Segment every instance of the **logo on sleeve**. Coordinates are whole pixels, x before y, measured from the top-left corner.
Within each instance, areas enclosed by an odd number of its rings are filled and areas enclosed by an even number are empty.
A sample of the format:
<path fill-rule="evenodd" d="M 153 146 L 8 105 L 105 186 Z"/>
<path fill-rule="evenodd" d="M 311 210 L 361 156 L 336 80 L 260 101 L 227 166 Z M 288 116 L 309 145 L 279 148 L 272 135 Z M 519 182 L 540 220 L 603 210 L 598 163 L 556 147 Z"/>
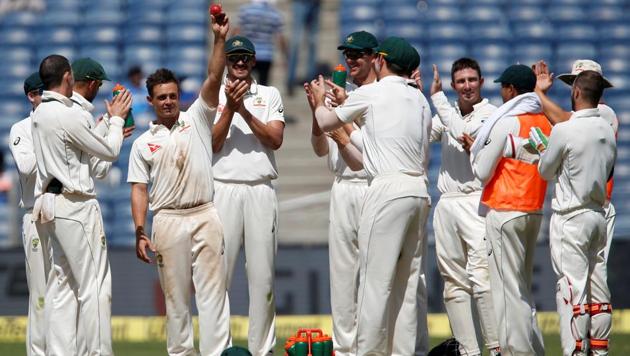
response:
<path fill-rule="evenodd" d="M 283 105 L 282 107 L 281 105 L 278 109 L 279 114 L 280 113 L 283 113 L 284 109 Z"/>
<path fill-rule="evenodd" d="M 148 147 L 149 147 L 151 153 L 153 153 L 159 149 L 161 148 L 161 146 L 156 144 L 148 143 Z"/>
<path fill-rule="evenodd" d="M 484 145 L 489 145 L 491 143 L 491 139 L 489 138 L 485 141 Z"/>
<path fill-rule="evenodd" d="M 18 145 L 21 139 L 21 137 L 17 137 L 13 143 L 14 146 Z"/>

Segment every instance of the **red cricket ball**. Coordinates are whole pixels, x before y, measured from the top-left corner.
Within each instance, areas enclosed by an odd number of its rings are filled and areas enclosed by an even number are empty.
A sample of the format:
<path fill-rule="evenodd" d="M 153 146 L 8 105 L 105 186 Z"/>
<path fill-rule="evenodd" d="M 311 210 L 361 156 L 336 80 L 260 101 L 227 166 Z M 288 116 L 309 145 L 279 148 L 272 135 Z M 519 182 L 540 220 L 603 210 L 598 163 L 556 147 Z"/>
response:
<path fill-rule="evenodd" d="M 210 7 L 210 13 L 215 16 L 216 16 L 222 13 L 222 8 L 220 4 L 212 4 Z"/>

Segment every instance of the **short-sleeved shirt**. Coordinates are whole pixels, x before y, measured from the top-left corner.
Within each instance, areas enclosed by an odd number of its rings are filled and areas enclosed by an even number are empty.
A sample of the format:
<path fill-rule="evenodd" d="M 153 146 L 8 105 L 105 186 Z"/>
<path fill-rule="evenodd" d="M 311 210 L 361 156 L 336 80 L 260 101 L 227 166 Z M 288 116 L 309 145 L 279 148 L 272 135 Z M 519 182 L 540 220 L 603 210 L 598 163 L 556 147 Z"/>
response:
<path fill-rule="evenodd" d="M 283 30 L 284 22 L 282 15 L 275 7 L 268 3 L 256 3 L 244 5 L 240 8 L 239 15 L 239 24 L 241 32 L 240 34 L 246 37 L 252 41 L 256 50 L 256 59 L 260 61 L 266 61 L 271 62 L 273 58 L 275 35 Z"/>
<path fill-rule="evenodd" d="M 351 93 L 345 103 L 335 109 L 338 118 L 345 123 L 356 122 L 361 125 L 364 147 L 364 167 L 369 177 L 374 177 L 385 174 L 398 173 L 426 176 L 428 146 L 431 123 L 431 114 L 428 102 L 421 92 L 407 84 L 404 78 L 392 75 L 382 78 L 379 82 L 362 86 Z"/>
<path fill-rule="evenodd" d="M 275 179 L 279 176 L 273 150 L 262 144 L 239 113 L 234 113 L 225 142 L 220 151 L 215 153 L 213 160 L 214 178 L 220 181 L 229 182 L 254 182 Z M 262 85 L 252 82 L 249 93 L 244 97 L 244 104 L 246 108 L 253 116 L 264 124 L 274 121 L 284 122 L 284 109 L 279 92 L 276 88 Z M 220 91 L 219 103 L 215 123 L 220 119 L 226 100 L 224 85 Z"/>
<path fill-rule="evenodd" d="M 213 198 L 213 188 L 211 130 L 216 110 L 208 106 L 201 97 L 198 97 L 188 110 L 180 113 L 179 117 L 170 130 L 164 125 L 151 123 L 149 129 L 134 141 L 129 159 L 128 182 L 150 184 L 149 198 L 150 208 L 153 212 L 162 209 L 186 209 L 210 202 Z"/>

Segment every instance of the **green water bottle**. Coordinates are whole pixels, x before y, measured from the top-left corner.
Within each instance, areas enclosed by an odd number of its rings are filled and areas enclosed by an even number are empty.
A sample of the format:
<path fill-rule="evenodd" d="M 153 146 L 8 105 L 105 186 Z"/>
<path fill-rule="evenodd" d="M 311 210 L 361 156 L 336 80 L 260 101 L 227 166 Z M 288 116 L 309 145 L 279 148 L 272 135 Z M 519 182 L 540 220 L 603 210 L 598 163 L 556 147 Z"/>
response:
<path fill-rule="evenodd" d="M 307 342 L 299 340 L 296 341 L 296 342 L 287 349 L 286 350 L 288 356 L 308 356 L 308 349 L 309 347 Z"/>
<path fill-rule="evenodd" d="M 126 128 L 130 127 L 134 125 L 134 118 L 132 112 L 132 110 L 130 109 L 126 118 L 125 119 L 125 123 L 123 127 Z M 114 97 L 119 94 L 122 90 L 125 90 L 125 87 L 118 83 L 117 83 L 114 87 L 112 91 L 113 97 Z"/>
<path fill-rule="evenodd" d="M 346 68 L 342 64 L 338 64 L 335 68 L 332 74 L 332 81 L 337 85 L 345 89 L 346 85 L 347 73 Z"/>

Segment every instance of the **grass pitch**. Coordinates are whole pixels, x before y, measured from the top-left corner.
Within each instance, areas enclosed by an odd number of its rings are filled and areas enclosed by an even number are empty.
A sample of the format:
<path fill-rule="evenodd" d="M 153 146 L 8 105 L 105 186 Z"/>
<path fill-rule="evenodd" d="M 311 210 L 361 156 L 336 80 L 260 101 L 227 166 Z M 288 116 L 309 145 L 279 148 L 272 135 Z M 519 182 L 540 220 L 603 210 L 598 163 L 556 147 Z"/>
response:
<path fill-rule="evenodd" d="M 162 342 L 142 343 L 122 343 L 118 342 L 114 344 L 114 351 L 117 356 L 149 356 L 166 355 L 166 344 Z M 613 334 L 611 338 L 611 342 L 610 355 L 630 355 L 630 334 Z M 559 335 L 553 334 L 546 334 L 544 338 L 546 354 L 551 356 L 560 355 L 562 354 L 560 347 L 560 339 Z M 23 343 L 0 343 L 0 355 L 15 356 L 26 356 L 25 347 Z M 275 355 L 284 355 L 283 347 L 284 340 L 280 340 L 275 350 Z M 431 338 L 431 346 L 438 344 L 443 339 Z M 242 340 L 235 340 L 235 345 L 246 346 L 246 341 Z"/>

